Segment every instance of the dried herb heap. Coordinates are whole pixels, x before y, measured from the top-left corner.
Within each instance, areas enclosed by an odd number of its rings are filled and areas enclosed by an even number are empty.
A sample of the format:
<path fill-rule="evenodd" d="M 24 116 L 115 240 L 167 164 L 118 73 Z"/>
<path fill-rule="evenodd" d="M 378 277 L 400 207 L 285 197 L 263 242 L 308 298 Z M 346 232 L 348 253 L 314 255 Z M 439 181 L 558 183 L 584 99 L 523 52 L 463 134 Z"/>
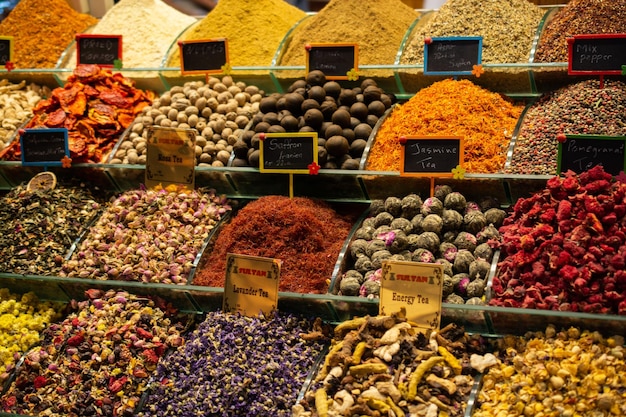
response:
<path fill-rule="evenodd" d="M 72 163 L 102 162 L 125 130 L 146 105 L 151 103 L 155 93 L 136 89 L 133 81 L 118 73 L 113 73 L 107 69 L 103 69 L 95 65 L 81 65 L 76 68 L 63 87 L 54 88 L 49 99 L 41 100 L 33 110 L 34 116 L 24 128 L 68 128 L 68 144 Z M 20 140 L 16 140 L 0 154 L 4 160 L 21 160 Z"/>
<path fill-rule="evenodd" d="M 375 141 L 368 156 L 366 169 L 381 171 L 400 171 L 401 145 L 398 138 L 404 135 L 450 135 L 463 137 L 465 142 L 465 167 L 469 173 L 494 173 L 503 169 L 510 140 L 523 109 L 522 105 L 516 105 L 501 95 L 482 88 L 467 80 L 456 81 L 448 78 L 421 90 L 406 102 L 396 107 L 384 121 L 376 135 Z"/>
<path fill-rule="evenodd" d="M 356 215 L 351 214 L 341 215 L 325 202 L 300 197 L 290 198 L 282 196 L 265 196 L 247 204 L 227 225 L 222 228 L 211 252 L 203 258 L 194 277 L 193 284 L 198 285 L 220 287 L 224 285 L 226 254 L 231 253 L 282 259 L 282 262 L 279 290 L 300 293 L 325 293 L 342 246 L 349 232 Z"/>
<path fill-rule="evenodd" d="M 516 138 L 510 165 L 505 168 L 506 172 L 517 174 L 533 174 L 556 175 L 558 143 L 556 137 L 560 134 L 583 134 L 617 136 L 626 135 L 626 84 L 621 81 L 605 80 L 604 87 L 600 89 L 598 80 L 584 80 L 545 94 L 529 108 L 525 115 L 518 134 Z"/>
<path fill-rule="evenodd" d="M 534 62 L 568 62 L 568 56 L 567 38 L 580 34 L 621 33 L 626 33 L 626 0 L 572 0 L 559 9 L 542 32 L 534 58 Z"/>
<path fill-rule="evenodd" d="M 61 322 L 51 324 L 43 333 L 41 346 L 34 348 L 26 355 L 11 384 L 1 399 L 2 411 L 17 414 L 32 415 L 97 416 L 131 416 L 159 360 L 167 350 L 178 346 L 184 342 L 181 336 L 184 325 L 161 300 L 135 296 L 126 292 L 111 290 L 88 290 L 86 301 L 72 302 L 70 314 Z"/>
<path fill-rule="evenodd" d="M 493 250 L 501 239 L 497 229 L 502 223 L 506 213 L 491 199 L 486 199 L 479 204 L 468 200 L 461 194 L 444 185 L 436 188 L 435 195 L 423 201 L 417 194 L 410 194 L 401 198 L 392 196 L 382 200 L 373 200 L 367 217 L 356 231 L 349 247 L 341 277 L 333 290 L 342 295 L 376 298 L 379 294 L 383 260 L 409 261 L 444 264 L 443 302 L 459 304 L 483 304 L 485 289 L 493 255 Z"/>
<path fill-rule="evenodd" d="M 212 191 L 205 192 L 201 190 L 186 192 L 141 189 L 127 191 L 110 204 L 69 259 L 63 265 L 60 276 L 104 280 L 135 281 L 149 283 L 186 284 L 196 258 L 212 230 L 230 208 L 223 197 L 217 195 Z"/>
<path fill-rule="evenodd" d="M 22 295 L 10 293 L 8 289 L 2 288 L 0 292 L 0 367 L 0 384 L 4 384 L 14 369 L 20 356 L 41 341 L 40 334 L 48 324 L 57 320 L 61 317 L 60 311 L 64 305 L 60 303 L 44 302 L 39 300 L 35 293 L 29 292 Z"/>
<path fill-rule="evenodd" d="M 322 350 L 323 343 L 312 340 L 307 341 L 301 336 L 316 331 L 310 321 L 287 314 L 277 313 L 270 317 L 258 317 L 254 318 L 218 312 L 210 312 L 205 319 L 178 350 L 159 363 L 155 377 L 156 382 L 138 417 L 164 417 L 169 416 L 194 417 L 199 415 L 252 417 L 263 416 L 288 417 L 306 378 Z"/>
<path fill-rule="evenodd" d="M 100 205 L 86 188 L 70 188 L 60 187 L 50 190 L 29 190 L 24 186 L 20 185 L 0 199 L 0 271 L 13 273 L 52 276 L 60 274 L 61 265 L 71 246 L 99 212 Z"/>
<path fill-rule="evenodd" d="M 403 317 L 391 315 L 358 317 L 341 323 L 335 328 L 335 335 L 330 350 L 305 397 L 294 409 L 292 417 L 319 416 L 429 416 L 446 415 L 452 417 L 464 416 L 476 372 L 469 360 L 472 356 L 484 353 L 485 346 L 481 338 L 467 335 L 461 327 L 451 324 L 437 332 L 426 333 L 415 327 Z"/>
<path fill-rule="evenodd" d="M 21 0 L 9 14 L 0 24 L 0 33 L 5 36 L 14 36 L 16 43 L 13 62 L 18 69 L 39 68 L 53 68 L 66 48 L 73 42 L 77 33 L 83 32 L 91 26 L 97 23 L 97 19 L 90 15 L 76 12 L 65 0 Z"/>
<path fill-rule="evenodd" d="M 613 178 L 599 165 L 579 175 L 569 172 L 563 177 L 553 177 L 547 183 L 546 189 L 526 198 L 519 199 L 499 230 L 502 235 L 502 252 L 499 270 L 493 281 L 493 295 L 489 305 L 512 307 L 608 314 L 626 315 L 626 230 L 625 226 L 626 206 L 626 184 Z"/>
<path fill-rule="evenodd" d="M 433 37 L 468 36 L 481 36 L 483 40 L 482 61 L 486 63 L 520 63 L 529 61 L 531 49 L 537 29 L 544 14 L 543 10 L 527 0 L 447 0 L 424 25 L 420 26 L 412 33 L 401 58 L 401 64 L 422 64 L 424 55 L 424 38 L 428 36 Z"/>
<path fill-rule="evenodd" d="M 497 415 L 586 415 L 618 416 L 626 414 L 626 403 L 623 399 L 623 376 L 626 372 L 624 335 L 605 337 L 598 333 L 572 327 L 558 331 L 555 326 L 549 325 L 544 332 L 530 333 L 524 337 L 507 336 L 497 341 L 498 349 L 492 357 L 498 362 L 483 376 L 482 385 L 477 397 L 477 406 L 473 417 L 489 417 Z"/>

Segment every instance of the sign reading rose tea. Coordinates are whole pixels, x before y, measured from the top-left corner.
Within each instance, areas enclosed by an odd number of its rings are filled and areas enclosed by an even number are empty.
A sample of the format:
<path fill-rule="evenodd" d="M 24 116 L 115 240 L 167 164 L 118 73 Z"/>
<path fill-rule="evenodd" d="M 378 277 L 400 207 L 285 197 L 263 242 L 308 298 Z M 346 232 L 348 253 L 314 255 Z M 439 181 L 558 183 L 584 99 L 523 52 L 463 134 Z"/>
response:
<path fill-rule="evenodd" d="M 282 261 L 277 259 L 228 253 L 227 257 L 223 304 L 222 308 L 224 312 L 239 313 L 243 315 L 256 317 L 260 313 L 267 315 L 277 309 L 279 277 Z"/>
<path fill-rule="evenodd" d="M 197 131 L 193 129 L 170 128 L 153 126 L 148 130 L 145 178 L 146 187 L 153 188 L 159 186 L 166 187 L 170 185 L 180 185 L 193 190 L 195 181 L 195 140 Z"/>
<path fill-rule="evenodd" d="M 622 75 L 622 67 L 626 65 L 626 34 L 586 34 L 584 35 L 576 35 L 567 39 L 568 47 L 568 73 L 572 75 Z"/>
<path fill-rule="evenodd" d="M 7 62 L 12 62 L 13 58 L 13 47 L 14 41 L 12 36 L 0 36 L 0 65 L 6 65 Z"/>
<path fill-rule="evenodd" d="M 400 171 L 403 176 L 437 176 L 444 177 L 453 176 L 452 170 L 458 166 L 463 164 L 464 158 L 464 148 L 463 139 L 459 137 L 421 136 L 404 136 L 400 138 L 401 145 L 401 166 Z"/>
<path fill-rule="evenodd" d="M 429 75 L 471 75 L 474 65 L 479 65 L 482 61 L 482 37 L 437 37 L 433 38 L 427 38 L 424 45 L 424 74 Z"/>
<path fill-rule="evenodd" d="M 61 166 L 63 158 L 69 158 L 68 131 L 66 128 L 37 128 L 33 129 L 25 129 L 20 134 L 20 145 L 22 161 L 22 165 L 27 166 Z"/>
<path fill-rule="evenodd" d="M 318 70 L 322 71 L 328 80 L 347 80 L 349 71 L 358 71 L 358 45 L 346 43 L 321 43 L 317 44 L 308 44 L 305 46 L 306 56 L 306 73 L 314 70 Z"/>
<path fill-rule="evenodd" d="M 223 68 L 229 61 L 228 46 L 228 42 L 226 38 L 217 38 L 213 39 L 182 41 L 178 42 L 180 54 L 181 66 L 181 74 L 197 74 L 201 73 L 205 74 L 218 73 L 223 72 Z"/>
<path fill-rule="evenodd" d="M 265 133 L 260 141 L 260 172 L 288 173 L 299 173 L 308 174 L 310 170 L 309 166 L 313 163 L 317 164 L 318 158 L 318 137 L 316 132 L 300 132 L 296 133 Z"/>
<path fill-rule="evenodd" d="M 76 34 L 76 43 L 77 65 L 86 64 L 95 64 L 104 67 L 111 67 L 115 66 L 116 61 L 122 61 L 122 35 L 88 34 Z"/>
<path fill-rule="evenodd" d="M 442 298 L 444 275 L 442 264 L 383 260 L 382 265 L 382 273 L 380 293 L 379 314 L 386 315 L 404 308 L 406 311 L 407 319 L 415 322 L 419 328 L 435 330 L 440 328 Z"/>
<path fill-rule="evenodd" d="M 566 135 L 560 138 L 558 146 L 557 165 L 557 169 L 559 173 L 565 172 L 569 170 L 579 173 L 586 171 L 597 165 L 601 165 L 605 171 L 613 175 L 617 175 L 621 172 L 626 170 L 626 136 L 616 136 L 616 137 L 596 135 Z"/>

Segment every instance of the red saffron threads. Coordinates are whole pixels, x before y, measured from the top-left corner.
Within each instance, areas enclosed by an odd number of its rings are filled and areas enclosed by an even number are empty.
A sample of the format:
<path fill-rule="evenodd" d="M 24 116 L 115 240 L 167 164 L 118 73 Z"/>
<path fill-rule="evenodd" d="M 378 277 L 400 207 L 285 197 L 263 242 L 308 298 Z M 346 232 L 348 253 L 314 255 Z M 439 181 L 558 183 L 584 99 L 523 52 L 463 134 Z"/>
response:
<path fill-rule="evenodd" d="M 278 291 L 301 293 L 327 293 L 334 266 L 358 213 L 341 214 L 325 202 L 301 197 L 291 198 L 280 196 L 264 196 L 246 205 L 219 233 L 212 250 L 204 257 L 197 270 L 193 280 L 193 285 L 223 287 L 225 279 L 226 255 L 230 253 L 281 259 L 283 261 Z"/>

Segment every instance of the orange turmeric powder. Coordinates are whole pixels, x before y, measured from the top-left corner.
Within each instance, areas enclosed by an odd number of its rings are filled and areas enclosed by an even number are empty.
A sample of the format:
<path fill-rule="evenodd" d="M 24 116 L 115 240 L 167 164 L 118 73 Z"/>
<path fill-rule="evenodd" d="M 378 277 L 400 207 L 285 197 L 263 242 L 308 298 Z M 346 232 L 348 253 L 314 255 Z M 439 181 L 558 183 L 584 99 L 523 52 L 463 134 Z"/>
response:
<path fill-rule="evenodd" d="M 384 121 L 375 137 L 375 141 L 367 158 L 366 169 L 376 171 L 400 171 L 401 147 L 398 137 L 413 135 L 427 136 L 440 135 L 462 136 L 464 140 L 465 153 L 464 157 L 466 173 L 495 173 L 503 169 L 510 140 L 523 109 L 524 105 L 516 105 L 500 94 L 491 92 L 467 80 L 458 80 L 446 79 L 421 90 L 406 102 L 396 107 Z"/>

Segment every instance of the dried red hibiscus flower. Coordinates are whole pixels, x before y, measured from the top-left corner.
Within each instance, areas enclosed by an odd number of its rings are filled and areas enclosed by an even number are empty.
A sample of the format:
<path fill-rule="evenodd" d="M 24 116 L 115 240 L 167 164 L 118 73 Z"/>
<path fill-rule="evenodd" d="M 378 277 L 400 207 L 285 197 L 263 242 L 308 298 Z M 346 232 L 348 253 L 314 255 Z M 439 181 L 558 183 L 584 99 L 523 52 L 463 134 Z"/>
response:
<path fill-rule="evenodd" d="M 502 236 L 502 253 L 498 267 L 498 273 L 493 282 L 493 296 L 489 304 L 499 306 L 626 315 L 626 259 L 626 183 L 614 180 L 600 165 L 578 175 L 572 172 L 565 173 L 563 177 L 554 177 L 549 180 L 545 189 L 517 202 L 499 230 Z"/>

